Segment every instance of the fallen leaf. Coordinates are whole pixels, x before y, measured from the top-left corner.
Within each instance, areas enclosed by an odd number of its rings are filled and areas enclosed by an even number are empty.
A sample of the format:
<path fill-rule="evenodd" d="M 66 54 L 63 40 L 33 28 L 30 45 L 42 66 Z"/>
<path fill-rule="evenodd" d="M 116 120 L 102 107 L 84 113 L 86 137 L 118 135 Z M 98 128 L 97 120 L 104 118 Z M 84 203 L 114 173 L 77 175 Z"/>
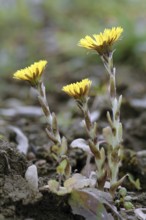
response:
<path fill-rule="evenodd" d="M 77 173 L 72 176 L 72 177 L 68 179 L 64 182 L 64 186 L 69 189 L 80 189 L 85 187 L 90 186 L 92 179 L 86 177 L 78 173 Z"/>
<path fill-rule="evenodd" d="M 70 147 L 73 148 L 79 148 L 88 153 L 92 154 L 92 153 L 88 144 L 89 143 L 85 142 L 87 141 L 81 138 L 77 138 L 79 139 L 75 139 L 75 140 L 71 142 Z"/>
<path fill-rule="evenodd" d="M 136 210 L 134 211 L 137 218 L 141 220 L 146 220 L 146 214 L 145 215 L 144 210 L 146 212 L 146 208 L 136 208 L 138 209 L 134 209 Z"/>
<path fill-rule="evenodd" d="M 94 188 L 85 188 L 87 189 L 77 190 L 73 190 L 71 194 L 69 199 L 69 203 L 71 207 L 74 214 L 77 214 L 82 216 L 85 217 L 86 220 L 114 220 L 113 216 L 109 213 L 107 211 L 105 207 L 104 208 L 104 204 L 110 208 L 112 213 L 113 211 L 114 215 L 116 215 L 118 219 L 123 220 L 122 218 L 117 211 L 115 206 L 112 204 L 113 202 L 111 195 L 109 193 L 103 192 Z"/>
<path fill-rule="evenodd" d="M 28 149 L 29 146 L 28 139 L 24 133 L 18 128 L 14 126 L 9 126 L 8 129 L 16 134 L 17 148 L 19 151 L 20 152 L 25 154 L 26 156 Z"/>

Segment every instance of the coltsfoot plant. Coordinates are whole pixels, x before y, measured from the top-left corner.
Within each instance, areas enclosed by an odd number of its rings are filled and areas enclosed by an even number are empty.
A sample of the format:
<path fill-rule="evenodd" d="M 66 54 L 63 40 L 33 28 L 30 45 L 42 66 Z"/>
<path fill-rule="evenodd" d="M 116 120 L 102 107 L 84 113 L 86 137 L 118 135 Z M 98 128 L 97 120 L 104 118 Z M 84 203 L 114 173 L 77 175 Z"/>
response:
<path fill-rule="evenodd" d="M 56 114 L 51 112 L 46 97 L 45 86 L 42 80 L 42 75 L 48 61 L 43 60 L 35 63 L 27 68 L 18 71 L 12 76 L 16 79 L 29 82 L 30 86 L 36 91 L 37 97 L 46 118 L 47 125 L 46 132 L 49 138 L 52 142 L 52 146 L 49 152 L 57 163 L 56 172 L 60 178 L 49 181 L 48 186 L 51 191 L 60 195 L 69 193 L 74 189 L 78 189 L 88 187 L 92 187 L 103 191 L 108 188 L 109 193 L 114 197 L 116 190 L 122 183 L 126 176 L 126 175 L 119 180 L 118 177 L 119 168 L 121 165 L 123 151 L 122 146 L 122 132 L 123 134 L 122 124 L 120 120 L 120 110 L 122 99 L 122 95 L 118 96 L 116 90 L 116 69 L 113 63 L 113 55 L 114 51 L 112 48 L 113 44 L 119 39 L 123 31 L 122 27 L 114 27 L 111 29 L 105 29 L 103 33 L 93 35 L 92 37 L 88 36 L 80 40 L 78 45 L 87 49 L 96 51 L 98 56 L 100 57 L 109 75 L 109 88 L 108 93 L 111 106 L 111 113 L 107 111 L 107 119 L 110 125 L 103 129 L 103 141 L 99 141 L 98 134 L 98 129 L 97 122 L 92 122 L 88 104 L 89 96 L 89 92 L 92 82 L 91 80 L 86 78 L 79 82 L 64 86 L 62 90 L 75 100 L 75 102 L 81 111 L 82 113 L 86 130 L 87 136 L 86 140 L 80 138 L 72 142 L 76 141 L 76 145 L 82 148 L 88 152 L 88 158 L 86 166 L 88 167 L 91 157 L 95 159 L 96 170 L 89 173 L 85 176 L 78 173 L 72 175 L 70 161 L 68 155 L 68 147 L 67 139 L 63 136 L 60 135 Z M 107 148 L 104 148 L 105 144 Z"/>

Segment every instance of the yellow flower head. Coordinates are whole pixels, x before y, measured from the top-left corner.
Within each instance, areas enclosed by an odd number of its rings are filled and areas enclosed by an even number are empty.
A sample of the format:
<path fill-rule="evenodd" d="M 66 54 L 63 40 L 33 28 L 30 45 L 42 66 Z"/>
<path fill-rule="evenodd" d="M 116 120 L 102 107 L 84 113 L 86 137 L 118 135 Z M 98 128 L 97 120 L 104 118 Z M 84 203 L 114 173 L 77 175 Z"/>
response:
<path fill-rule="evenodd" d="M 38 83 L 41 77 L 45 67 L 47 63 L 47 61 L 46 60 L 42 60 L 38 62 L 36 62 L 30 66 L 23 69 L 19 70 L 18 71 L 14 73 L 13 78 L 20 80 L 28 81 L 31 85 L 32 86 L 36 86 Z"/>
<path fill-rule="evenodd" d="M 115 28 L 114 26 L 112 29 L 105 29 L 103 33 L 98 34 L 94 34 L 93 37 L 88 36 L 88 35 L 83 38 L 80 40 L 78 45 L 85 48 L 95 50 L 101 55 L 108 53 L 109 53 L 110 49 L 110 48 L 114 42 L 116 42 L 119 38 L 122 32 L 123 32 L 123 28 L 119 27 Z"/>
<path fill-rule="evenodd" d="M 78 82 L 68 85 L 65 86 L 61 89 L 65 92 L 70 96 L 76 99 L 81 99 L 83 97 L 87 96 L 91 85 L 91 84 L 93 82 L 88 79 L 83 79 L 82 81 Z"/>

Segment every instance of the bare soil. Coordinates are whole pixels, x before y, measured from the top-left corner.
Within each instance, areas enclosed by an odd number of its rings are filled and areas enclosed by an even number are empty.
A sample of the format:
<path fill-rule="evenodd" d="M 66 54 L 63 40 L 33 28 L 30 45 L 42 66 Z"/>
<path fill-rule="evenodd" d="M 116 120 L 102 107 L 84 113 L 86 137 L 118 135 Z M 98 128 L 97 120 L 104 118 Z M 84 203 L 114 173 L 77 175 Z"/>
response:
<path fill-rule="evenodd" d="M 72 214 L 71 208 L 68 204 L 68 196 L 63 197 L 59 197 L 47 191 L 42 191 L 34 192 L 29 186 L 24 176 L 27 168 L 30 164 L 34 164 L 38 167 L 39 183 L 39 188 L 46 184 L 51 177 L 55 177 L 55 164 L 49 154 L 50 142 L 44 130 L 46 125 L 44 118 L 41 115 L 41 111 L 36 100 L 30 96 L 28 87 L 24 87 L 23 102 L 21 99 L 22 93 L 18 94 L 22 87 L 17 85 L 10 95 L 11 90 L 3 95 L 2 107 L 0 111 L 1 116 L 0 139 L 0 220 L 9 220 L 13 219 L 18 220 L 57 220 L 61 219 L 68 220 L 81 220 L 85 218 Z M 124 183 L 128 191 L 129 195 L 132 195 L 133 201 L 135 208 L 146 208 L 146 155 L 145 151 L 146 143 L 146 117 L 145 82 L 135 76 L 135 80 L 130 78 L 132 73 L 127 73 L 125 69 L 123 75 L 118 78 L 120 85 L 118 85 L 118 92 L 124 96 L 121 112 L 121 116 L 124 128 L 124 135 L 123 139 L 124 151 L 124 156 L 122 166 L 120 170 L 120 176 L 127 173 L 131 173 L 135 179 L 139 178 L 141 185 L 141 190 L 137 191 L 128 181 Z M 84 130 L 80 129 L 78 126 L 82 118 L 78 111 L 70 105 L 70 100 L 58 92 L 47 96 L 52 109 L 57 112 L 60 125 L 61 134 L 67 134 L 69 142 L 75 138 L 80 137 L 86 137 Z M 17 134 L 8 128 L 11 125 L 17 127 L 25 134 L 28 140 L 28 153 L 25 155 L 19 152 L 17 148 L 18 146 Z M 105 115 L 108 108 L 106 103 L 94 102 L 94 96 L 91 100 L 91 111 L 97 108 L 100 113 L 99 120 L 99 133 L 107 123 Z M 77 151 L 70 154 L 70 160 L 73 165 L 73 169 L 81 171 L 85 164 L 86 155 L 81 151 Z M 22 106 L 26 107 L 32 105 L 37 109 L 36 111 L 29 109 L 29 112 L 19 112 L 15 107 Z M 122 210 L 121 212 L 125 219 L 135 219 L 133 212 Z M 66 112 L 68 107 L 69 114 Z M 13 99 L 12 96 L 17 98 Z"/>

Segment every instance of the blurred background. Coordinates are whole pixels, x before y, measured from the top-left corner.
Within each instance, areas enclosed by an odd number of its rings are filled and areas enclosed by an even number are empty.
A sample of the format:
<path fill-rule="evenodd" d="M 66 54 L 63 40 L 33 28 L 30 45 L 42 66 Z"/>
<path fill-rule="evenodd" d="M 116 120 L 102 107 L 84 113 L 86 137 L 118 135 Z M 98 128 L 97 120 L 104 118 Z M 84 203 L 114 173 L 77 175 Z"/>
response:
<path fill-rule="evenodd" d="M 28 87 L 25 91 L 25 85 L 12 79 L 12 74 L 17 70 L 25 67 L 33 63 L 42 59 L 46 59 L 48 63 L 45 75 L 45 79 L 47 90 L 52 94 L 60 94 L 61 87 L 64 85 L 86 77 L 93 79 L 99 74 L 103 74 L 102 64 L 95 52 L 89 51 L 77 46 L 78 41 L 86 35 L 97 34 L 106 28 L 110 28 L 114 26 L 121 26 L 124 30 L 121 41 L 119 41 L 115 47 L 116 51 L 114 56 L 115 64 L 119 70 L 119 83 L 130 80 L 129 84 L 135 87 L 133 77 L 136 76 L 136 83 L 139 79 L 144 83 L 146 68 L 146 4 L 145 0 L 124 0 L 120 1 L 114 0 L 106 1 L 108 0 L 52 0 L 0 0 L 0 78 L 1 76 L 0 85 L 1 101 L 0 105 L 4 105 L 7 100 L 12 97 L 25 97 L 28 104 Z M 141 87 L 138 84 L 138 91 Z"/>

